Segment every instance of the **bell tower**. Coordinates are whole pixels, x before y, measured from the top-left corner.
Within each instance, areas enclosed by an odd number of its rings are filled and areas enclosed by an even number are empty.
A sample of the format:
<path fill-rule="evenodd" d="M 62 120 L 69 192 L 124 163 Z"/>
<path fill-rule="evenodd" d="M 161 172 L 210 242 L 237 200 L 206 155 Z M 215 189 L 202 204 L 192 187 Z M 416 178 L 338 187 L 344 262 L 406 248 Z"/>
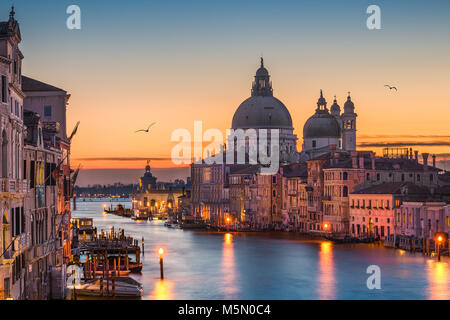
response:
<path fill-rule="evenodd" d="M 344 112 L 342 115 L 342 120 L 343 128 L 342 132 L 343 150 L 348 151 L 356 151 L 356 121 L 357 115 L 354 111 L 355 107 L 351 99 L 350 92 L 349 92 L 347 100 L 344 106 Z"/>

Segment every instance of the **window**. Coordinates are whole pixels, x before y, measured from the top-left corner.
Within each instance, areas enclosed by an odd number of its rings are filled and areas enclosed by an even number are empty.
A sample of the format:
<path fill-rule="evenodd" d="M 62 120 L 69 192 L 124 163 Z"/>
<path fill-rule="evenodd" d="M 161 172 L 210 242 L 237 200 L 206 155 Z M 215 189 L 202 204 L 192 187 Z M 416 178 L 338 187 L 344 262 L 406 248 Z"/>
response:
<path fill-rule="evenodd" d="M 417 181 L 420 181 L 420 174 L 418 174 L 417 177 Z"/>
<path fill-rule="evenodd" d="M 349 173 L 345 172 L 343 174 L 343 180 L 348 180 L 348 174 Z"/>
<path fill-rule="evenodd" d="M 349 187 L 345 186 L 343 188 L 343 197 L 348 197 L 348 188 Z"/>
<path fill-rule="evenodd" d="M 314 148 L 318 147 L 317 146 L 316 140 L 313 140 L 312 143 L 312 147 Z"/>
<path fill-rule="evenodd" d="M 403 173 L 401 176 L 401 181 L 405 181 L 405 176 Z"/>
<path fill-rule="evenodd" d="M 6 76 L 3 76 L 2 74 L 1 79 L 2 83 L 1 84 L 2 87 L 1 88 L 2 100 L 1 100 L 3 103 L 7 103 L 7 81 Z"/>
<path fill-rule="evenodd" d="M 433 181 L 434 179 L 434 177 L 432 173 L 430 176 L 430 181 Z"/>
<path fill-rule="evenodd" d="M 380 181 L 381 179 L 381 177 L 379 173 L 377 175 L 377 181 Z"/>
<path fill-rule="evenodd" d="M 44 109 L 44 117 L 52 117 L 52 106 L 45 106 Z"/>

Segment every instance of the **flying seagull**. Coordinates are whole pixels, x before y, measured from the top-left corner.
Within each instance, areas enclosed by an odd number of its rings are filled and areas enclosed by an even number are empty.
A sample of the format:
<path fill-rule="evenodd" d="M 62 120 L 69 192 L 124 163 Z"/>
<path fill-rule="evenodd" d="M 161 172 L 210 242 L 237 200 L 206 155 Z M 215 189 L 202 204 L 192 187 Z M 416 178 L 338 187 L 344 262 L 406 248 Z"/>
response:
<path fill-rule="evenodd" d="M 151 127 L 155 125 L 157 123 L 155 122 L 150 125 L 149 126 L 146 130 L 144 129 L 136 131 L 135 133 L 141 132 L 145 132 L 148 133 Z"/>
<path fill-rule="evenodd" d="M 397 91 L 398 91 L 396 87 L 392 86 L 392 87 L 389 85 L 385 85 L 386 88 L 387 86 L 390 90 L 395 89 Z"/>

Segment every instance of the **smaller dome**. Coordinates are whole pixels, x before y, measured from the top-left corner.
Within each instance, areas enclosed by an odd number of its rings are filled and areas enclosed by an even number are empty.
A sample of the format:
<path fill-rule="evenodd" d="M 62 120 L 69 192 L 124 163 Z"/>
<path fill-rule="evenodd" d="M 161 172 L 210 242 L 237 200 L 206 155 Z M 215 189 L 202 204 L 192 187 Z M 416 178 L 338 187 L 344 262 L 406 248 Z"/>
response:
<path fill-rule="evenodd" d="M 341 109 L 337 102 L 336 98 L 335 96 L 334 102 L 330 109 L 332 115 L 340 115 Z"/>
<path fill-rule="evenodd" d="M 344 105 L 344 113 L 354 113 L 354 108 L 355 110 L 354 104 L 351 100 L 351 98 L 350 93 L 349 93 L 346 103 Z"/>
<path fill-rule="evenodd" d="M 310 118 L 309 118 L 304 127 L 303 134 L 303 138 L 340 138 L 341 135 L 339 123 L 337 121 L 333 116 L 328 113 L 317 113 Z"/>

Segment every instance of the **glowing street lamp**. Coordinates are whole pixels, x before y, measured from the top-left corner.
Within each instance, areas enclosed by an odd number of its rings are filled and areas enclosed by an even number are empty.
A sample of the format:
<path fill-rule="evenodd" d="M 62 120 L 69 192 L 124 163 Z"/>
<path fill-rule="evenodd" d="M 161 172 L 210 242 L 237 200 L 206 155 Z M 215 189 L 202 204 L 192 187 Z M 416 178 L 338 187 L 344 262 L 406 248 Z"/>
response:
<path fill-rule="evenodd" d="M 437 238 L 438 246 L 437 245 L 438 255 L 438 261 L 440 261 L 440 247 L 443 240 L 443 238 L 440 234 Z"/>
<path fill-rule="evenodd" d="M 324 230 L 328 230 L 329 226 L 326 222 L 323 226 L 324 228 Z"/>
<path fill-rule="evenodd" d="M 163 262 L 163 258 L 164 250 L 163 248 L 159 248 L 160 264 L 160 277 L 162 281 L 164 278 Z"/>

